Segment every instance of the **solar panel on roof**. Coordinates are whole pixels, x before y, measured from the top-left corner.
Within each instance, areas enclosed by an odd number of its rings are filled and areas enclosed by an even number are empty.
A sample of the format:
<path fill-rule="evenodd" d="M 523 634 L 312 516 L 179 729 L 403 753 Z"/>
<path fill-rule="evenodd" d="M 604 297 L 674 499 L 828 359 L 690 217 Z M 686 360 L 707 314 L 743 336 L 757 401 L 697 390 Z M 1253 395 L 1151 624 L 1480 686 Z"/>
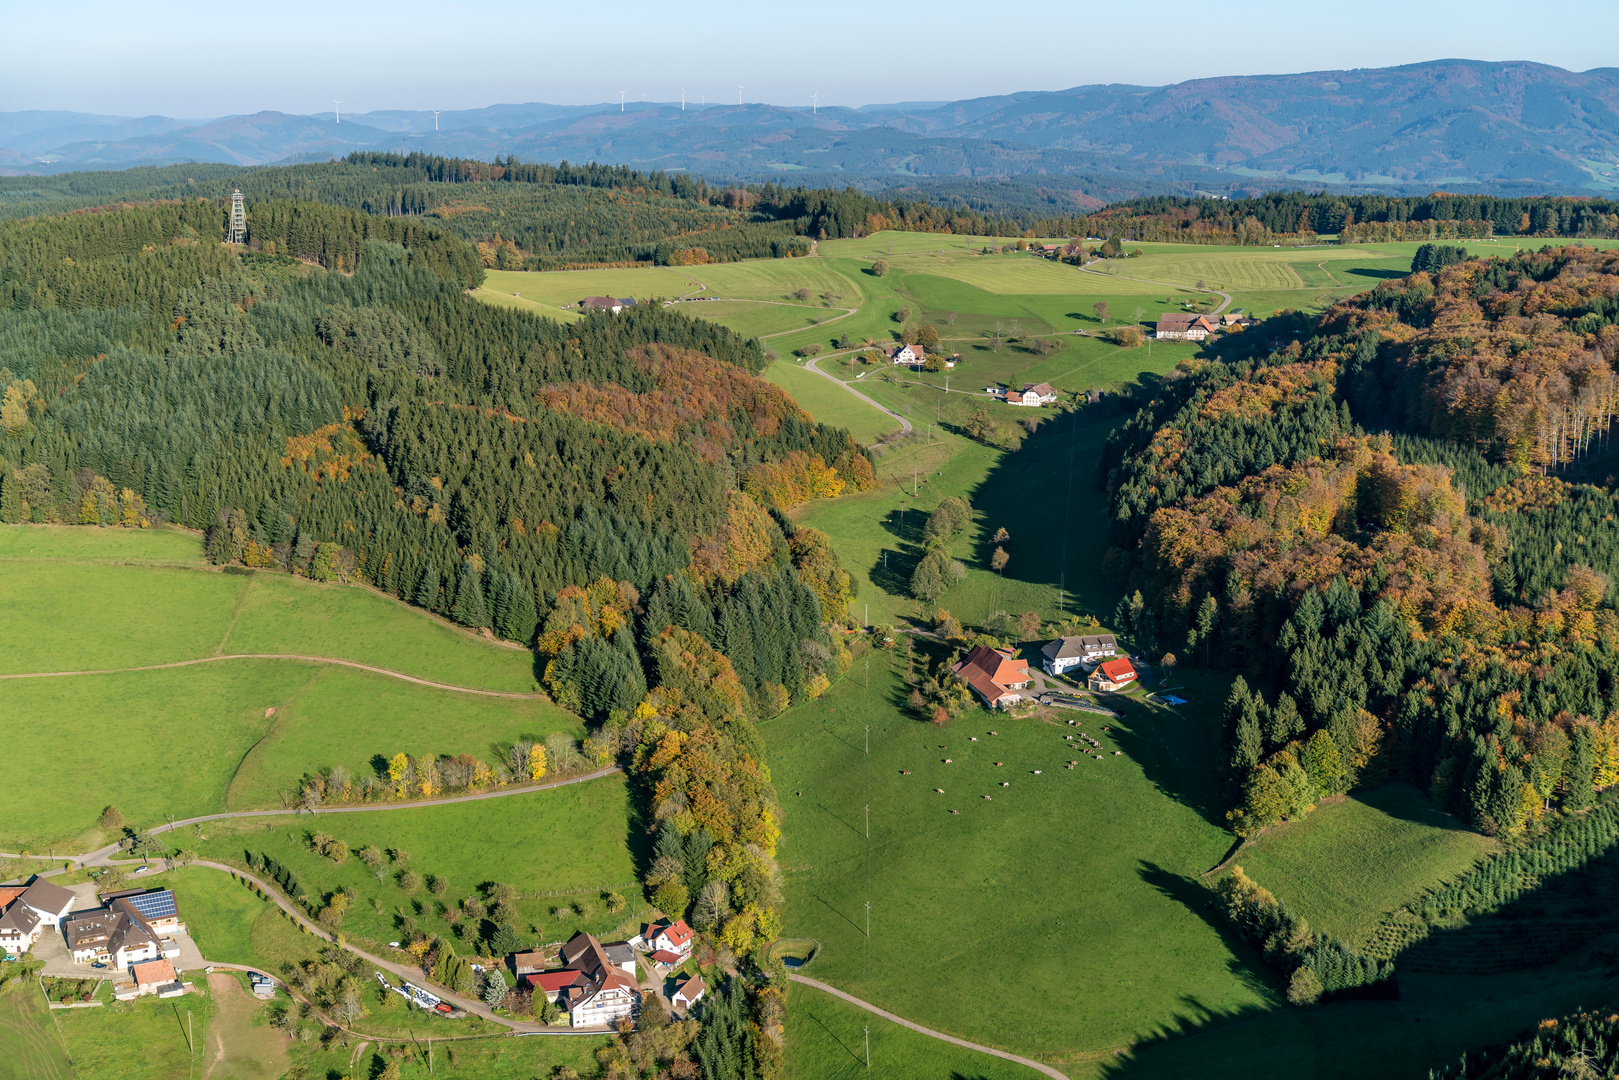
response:
<path fill-rule="evenodd" d="M 147 920 L 177 916 L 177 908 L 173 893 L 167 890 L 163 890 L 124 898 L 135 909 Z"/>

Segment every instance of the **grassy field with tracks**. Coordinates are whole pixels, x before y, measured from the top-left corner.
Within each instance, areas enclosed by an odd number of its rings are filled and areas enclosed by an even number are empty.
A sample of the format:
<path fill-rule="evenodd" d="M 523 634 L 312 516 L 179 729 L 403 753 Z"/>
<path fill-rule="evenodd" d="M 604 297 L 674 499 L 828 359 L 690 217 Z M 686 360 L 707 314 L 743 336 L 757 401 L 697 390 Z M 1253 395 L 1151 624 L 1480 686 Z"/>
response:
<path fill-rule="evenodd" d="M 630 832 L 631 809 L 625 780 L 615 776 L 549 791 L 433 807 L 389 809 L 307 818 L 244 818 L 209 823 L 184 842 L 207 858 L 242 863 L 245 851 L 266 852 L 297 872 L 304 893 L 316 899 L 346 885 L 358 895 L 340 927 L 352 939 L 384 943 L 401 937 L 400 915 L 410 917 L 423 931 L 461 940 L 454 928 L 458 920 L 472 933 L 464 952 L 476 941 L 481 925 L 477 917 L 460 918 L 456 903 L 490 881 L 505 881 L 522 894 L 523 932 L 537 941 L 561 940 L 579 928 L 605 933 L 641 916 Z M 309 849 L 308 837 L 318 829 L 334 836 L 355 853 L 369 845 L 407 855 L 384 862 L 378 875 L 355 854 L 340 864 Z M 406 870 L 446 882 L 440 893 L 424 886 L 407 893 L 399 877 Z M 600 895 L 614 889 L 624 895 L 631 906 L 618 913 L 609 912 Z"/>
<path fill-rule="evenodd" d="M 54 1023 L 36 979 L 23 979 L 0 990 L 0 1078 L 7 1080 L 73 1080 L 75 1074 L 72 1062 Z"/>
<path fill-rule="evenodd" d="M 7 526 L 0 536 L 0 615 L 9 630 L 0 674 L 62 671 L 79 674 L 2 680 L 7 710 L 30 717 L 31 737 L 17 746 L 11 761 L 36 779 L 0 798 L 0 843 L 16 850 L 87 850 L 107 841 L 95 821 L 103 805 L 116 805 L 134 825 L 233 809 L 280 808 L 306 770 L 341 765 L 353 776 L 374 775 L 375 761 L 398 752 L 457 754 L 498 762 L 513 739 L 583 733 L 578 719 L 537 696 L 497 697 L 440 689 L 374 672 L 296 659 L 232 659 L 151 670 L 130 670 L 230 654 L 309 655 L 350 659 L 449 684 L 524 693 L 534 688 L 532 653 L 481 639 L 367 589 L 326 586 L 280 574 L 225 574 L 189 560 L 201 545 L 190 533 Z"/>

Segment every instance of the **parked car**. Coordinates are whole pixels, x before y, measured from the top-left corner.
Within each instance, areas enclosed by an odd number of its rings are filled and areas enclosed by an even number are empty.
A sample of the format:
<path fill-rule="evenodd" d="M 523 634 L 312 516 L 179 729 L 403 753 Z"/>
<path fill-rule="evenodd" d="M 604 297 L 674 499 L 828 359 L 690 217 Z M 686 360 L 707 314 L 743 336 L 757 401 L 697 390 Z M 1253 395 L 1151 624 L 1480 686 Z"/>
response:
<path fill-rule="evenodd" d="M 150 870 L 150 866 L 144 865 L 135 870 L 132 874 L 137 875 L 146 873 Z"/>

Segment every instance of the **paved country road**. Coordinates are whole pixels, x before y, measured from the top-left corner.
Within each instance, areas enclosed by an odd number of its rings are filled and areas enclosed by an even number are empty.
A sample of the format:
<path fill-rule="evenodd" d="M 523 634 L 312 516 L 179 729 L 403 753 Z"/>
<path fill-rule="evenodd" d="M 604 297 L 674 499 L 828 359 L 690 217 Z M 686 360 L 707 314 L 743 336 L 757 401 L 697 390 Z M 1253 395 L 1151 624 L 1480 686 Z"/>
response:
<path fill-rule="evenodd" d="M 938 1032 L 903 1018 L 853 996 L 830 985 L 799 974 L 789 974 L 791 981 L 810 986 L 829 994 L 857 1007 L 914 1031 L 942 1041 L 1018 1063 L 1034 1069 L 1055 1080 L 1069 1080 L 1067 1075 L 1048 1065 L 1005 1051 L 974 1043 Z"/>
<path fill-rule="evenodd" d="M 343 659 L 310 655 L 290 654 L 225 654 L 162 664 L 112 669 L 0 674 L 0 680 L 99 675 L 170 669 L 222 661 L 241 660 L 290 660 L 342 666 L 370 672 L 432 688 L 482 696 L 515 699 L 545 699 L 546 695 L 535 692 L 507 692 L 458 686 L 436 682 L 388 669 Z"/>
<path fill-rule="evenodd" d="M 804 367 L 827 379 L 883 413 L 898 421 L 901 426 L 900 432 L 885 442 L 910 433 L 913 429 L 912 423 L 905 417 L 881 404 L 854 387 L 849 383 L 819 369 L 817 363 L 818 358 L 810 358 L 805 363 Z"/>

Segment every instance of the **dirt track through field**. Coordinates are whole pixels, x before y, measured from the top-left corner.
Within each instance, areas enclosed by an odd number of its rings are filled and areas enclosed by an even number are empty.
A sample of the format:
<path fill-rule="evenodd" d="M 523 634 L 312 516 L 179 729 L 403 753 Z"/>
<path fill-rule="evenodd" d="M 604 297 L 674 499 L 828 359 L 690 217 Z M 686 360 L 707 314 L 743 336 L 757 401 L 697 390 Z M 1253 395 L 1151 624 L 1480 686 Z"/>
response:
<path fill-rule="evenodd" d="M 296 654 L 227 654 L 162 664 L 111 669 L 0 674 L 0 680 L 115 674 L 170 669 L 230 660 L 289 660 L 342 666 L 369 672 L 436 689 L 482 696 L 512 699 L 546 699 L 546 694 L 535 692 L 508 692 L 466 687 L 436 682 L 389 669 L 338 658 Z"/>
<path fill-rule="evenodd" d="M 853 996 L 830 985 L 799 974 L 789 974 L 791 980 L 820 990 L 850 1004 L 914 1031 L 942 1041 L 1018 1063 L 1038 1071 L 1054 1080 L 1069 1080 L 1067 1075 L 1053 1067 L 1009 1052 L 974 1043 L 938 1032 L 889 1012 Z"/>

